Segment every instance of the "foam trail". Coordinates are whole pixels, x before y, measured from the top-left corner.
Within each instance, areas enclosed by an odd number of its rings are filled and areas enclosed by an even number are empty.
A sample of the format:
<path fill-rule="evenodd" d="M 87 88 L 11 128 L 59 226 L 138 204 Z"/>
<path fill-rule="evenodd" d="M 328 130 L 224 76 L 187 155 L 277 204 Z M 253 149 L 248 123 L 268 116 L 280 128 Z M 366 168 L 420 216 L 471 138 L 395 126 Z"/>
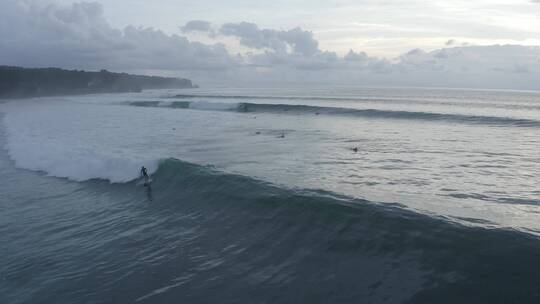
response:
<path fill-rule="evenodd" d="M 38 159 L 32 157 L 24 144 L 13 144 L 13 140 L 8 142 L 10 159 L 15 160 L 15 165 L 19 168 L 37 171 L 44 171 L 50 176 L 66 178 L 76 181 L 84 181 L 92 179 L 104 179 L 114 183 L 119 183 L 128 182 L 137 178 L 139 173 L 138 169 L 143 165 L 147 167 L 148 171 L 151 173 L 155 172 L 158 166 L 158 160 L 129 159 L 98 154 L 90 151 L 85 152 L 67 151 L 63 151 L 51 152 L 55 149 L 45 148 L 49 151 Z"/>
<path fill-rule="evenodd" d="M 6 144 L 8 156 L 12 159 L 18 168 L 44 172 L 50 176 L 65 178 L 76 181 L 83 181 L 93 179 L 103 179 L 115 183 L 129 182 L 139 177 L 139 169 L 144 165 L 151 174 L 157 170 L 160 158 L 132 152 L 119 146 L 110 150 L 119 139 L 112 135 L 102 143 L 92 142 L 93 139 L 105 139 L 106 128 L 100 129 L 99 124 L 105 124 L 106 117 L 96 116 L 93 120 L 89 115 L 76 117 L 75 113 L 61 106 L 51 104 L 43 105 L 31 102 L 17 104 L 6 104 L 1 107 L 5 114 L 2 121 L 6 131 Z M 96 108 L 87 105 L 87 109 Z M 34 118 L 41 115 L 40 119 Z"/>
<path fill-rule="evenodd" d="M 121 104 L 126 104 L 131 106 L 144 107 L 174 108 L 189 109 L 201 110 L 220 111 L 233 111 L 238 110 L 239 104 L 237 103 L 222 103 L 218 102 L 194 101 L 174 101 L 170 102 L 164 101 L 134 101 Z"/>
<path fill-rule="evenodd" d="M 35 152 L 33 151 L 35 144 L 20 138 L 16 140 L 8 131 L 8 154 L 18 168 L 45 172 L 50 176 L 66 178 L 76 181 L 83 181 L 93 179 L 104 179 L 114 183 L 128 182 L 137 178 L 139 174 L 138 170 L 143 164 L 151 174 L 156 171 L 159 163 L 159 160 L 136 158 L 126 155 L 123 157 L 109 155 L 90 150 L 73 149 L 69 147 L 53 145 L 41 144 L 41 149 L 39 157 L 35 157 Z"/>

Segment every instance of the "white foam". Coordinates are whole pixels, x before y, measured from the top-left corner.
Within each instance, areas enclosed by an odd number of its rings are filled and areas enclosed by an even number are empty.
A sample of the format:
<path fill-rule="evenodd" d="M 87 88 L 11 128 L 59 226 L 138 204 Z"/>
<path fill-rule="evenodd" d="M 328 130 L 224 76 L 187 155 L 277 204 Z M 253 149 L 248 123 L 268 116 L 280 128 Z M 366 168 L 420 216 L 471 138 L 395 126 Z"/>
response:
<path fill-rule="evenodd" d="M 150 153 L 136 153 L 137 147 L 129 143 L 133 143 L 133 138 L 128 140 L 123 136 L 122 125 L 134 125 L 118 114 L 112 116 L 95 105 L 81 104 L 75 105 L 68 100 L 57 100 L 45 99 L 43 100 L 17 101 L 2 105 L 0 109 L 4 114 L 3 122 L 6 130 L 8 155 L 19 168 L 45 172 L 52 176 L 68 178 L 77 181 L 83 181 L 91 179 L 104 179 L 114 182 L 127 182 L 138 177 L 140 167 L 144 165 L 151 174 L 157 170 L 159 157 Z"/>
<path fill-rule="evenodd" d="M 67 178 L 76 181 L 83 181 L 91 179 L 104 179 L 113 182 L 126 182 L 137 178 L 143 164 L 151 174 L 156 171 L 160 160 L 173 157 L 193 162 L 209 145 L 223 143 L 230 144 L 237 137 L 225 138 L 219 133 L 229 121 L 238 122 L 226 119 L 223 113 L 218 114 L 213 111 L 171 111 L 168 107 L 172 103 L 168 100 L 162 101 L 155 107 L 126 107 L 126 101 L 143 101 L 154 100 L 155 96 L 144 95 L 134 96 L 128 94 L 41 98 L 15 101 L 0 105 L 0 112 L 4 113 L 3 122 L 5 131 L 8 154 L 18 168 L 40 171 L 52 176 Z M 193 102 L 195 107 L 202 110 L 233 109 L 238 105 L 201 102 Z"/>
<path fill-rule="evenodd" d="M 213 102 L 198 101 L 194 102 L 190 102 L 189 107 L 191 109 L 203 110 L 222 111 L 227 111 L 236 110 L 238 107 L 238 103 L 223 103 Z"/>

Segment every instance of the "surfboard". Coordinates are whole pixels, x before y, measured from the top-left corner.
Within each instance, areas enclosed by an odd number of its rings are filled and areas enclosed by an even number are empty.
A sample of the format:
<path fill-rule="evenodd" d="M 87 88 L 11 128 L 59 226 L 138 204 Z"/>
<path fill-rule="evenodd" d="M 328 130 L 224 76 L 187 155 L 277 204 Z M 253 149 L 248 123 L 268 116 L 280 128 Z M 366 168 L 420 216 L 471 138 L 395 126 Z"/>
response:
<path fill-rule="evenodd" d="M 151 185 L 151 184 L 153 180 L 150 178 L 145 182 L 144 178 L 142 178 L 135 184 L 138 185 L 142 185 L 146 187 L 146 186 Z"/>

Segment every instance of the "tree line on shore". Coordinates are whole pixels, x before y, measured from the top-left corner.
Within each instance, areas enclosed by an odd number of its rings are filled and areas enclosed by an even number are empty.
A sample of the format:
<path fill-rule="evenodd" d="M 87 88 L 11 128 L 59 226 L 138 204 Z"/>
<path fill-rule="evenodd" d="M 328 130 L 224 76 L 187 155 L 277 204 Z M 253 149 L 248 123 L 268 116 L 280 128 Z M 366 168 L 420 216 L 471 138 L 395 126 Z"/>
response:
<path fill-rule="evenodd" d="M 145 89 L 193 88 L 192 82 L 188 79 L 164 77 L 135 75 L 123 73 L 115 73 L 104 70 L 97 72 L 90 72 L 79 70 L 67 70 L 56 68 L 27 68 L 7 66 L 0 66 L 0 98 L 18 98 L 63 95 L 89 94 L 96 93 L 139 92 Z"/>

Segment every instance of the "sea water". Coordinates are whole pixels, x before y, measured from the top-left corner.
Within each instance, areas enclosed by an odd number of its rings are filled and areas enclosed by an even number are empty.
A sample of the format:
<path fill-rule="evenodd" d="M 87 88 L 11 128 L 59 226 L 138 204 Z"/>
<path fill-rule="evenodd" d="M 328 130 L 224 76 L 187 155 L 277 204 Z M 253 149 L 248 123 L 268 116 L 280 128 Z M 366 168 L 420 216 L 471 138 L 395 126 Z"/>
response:
<path fill-rule="evenodd" d="M 0 169 L 5 180 L 0 186 L 0 235 L 2 259 L 0 263 L 0 303 L 113 303 L 228 302 L 263 303 L 318 302 L 421 303 L 446 302 L 503 303 L 520 299 L 519 303 L 536 303 L 540 298 L 540 275 L 535 270 L 540 262 L 540 155 L 540 92 L 425 89 L 327 87 L 317 88 L 293 87 L 289 88 L 220 88 L 148 91 L 140 94 L 114 94 L 43 98 L 9 101 L 0 105 L 2 115 Z M 151 189 L 135 183 L 144 164 L 154 176 Z"/>

